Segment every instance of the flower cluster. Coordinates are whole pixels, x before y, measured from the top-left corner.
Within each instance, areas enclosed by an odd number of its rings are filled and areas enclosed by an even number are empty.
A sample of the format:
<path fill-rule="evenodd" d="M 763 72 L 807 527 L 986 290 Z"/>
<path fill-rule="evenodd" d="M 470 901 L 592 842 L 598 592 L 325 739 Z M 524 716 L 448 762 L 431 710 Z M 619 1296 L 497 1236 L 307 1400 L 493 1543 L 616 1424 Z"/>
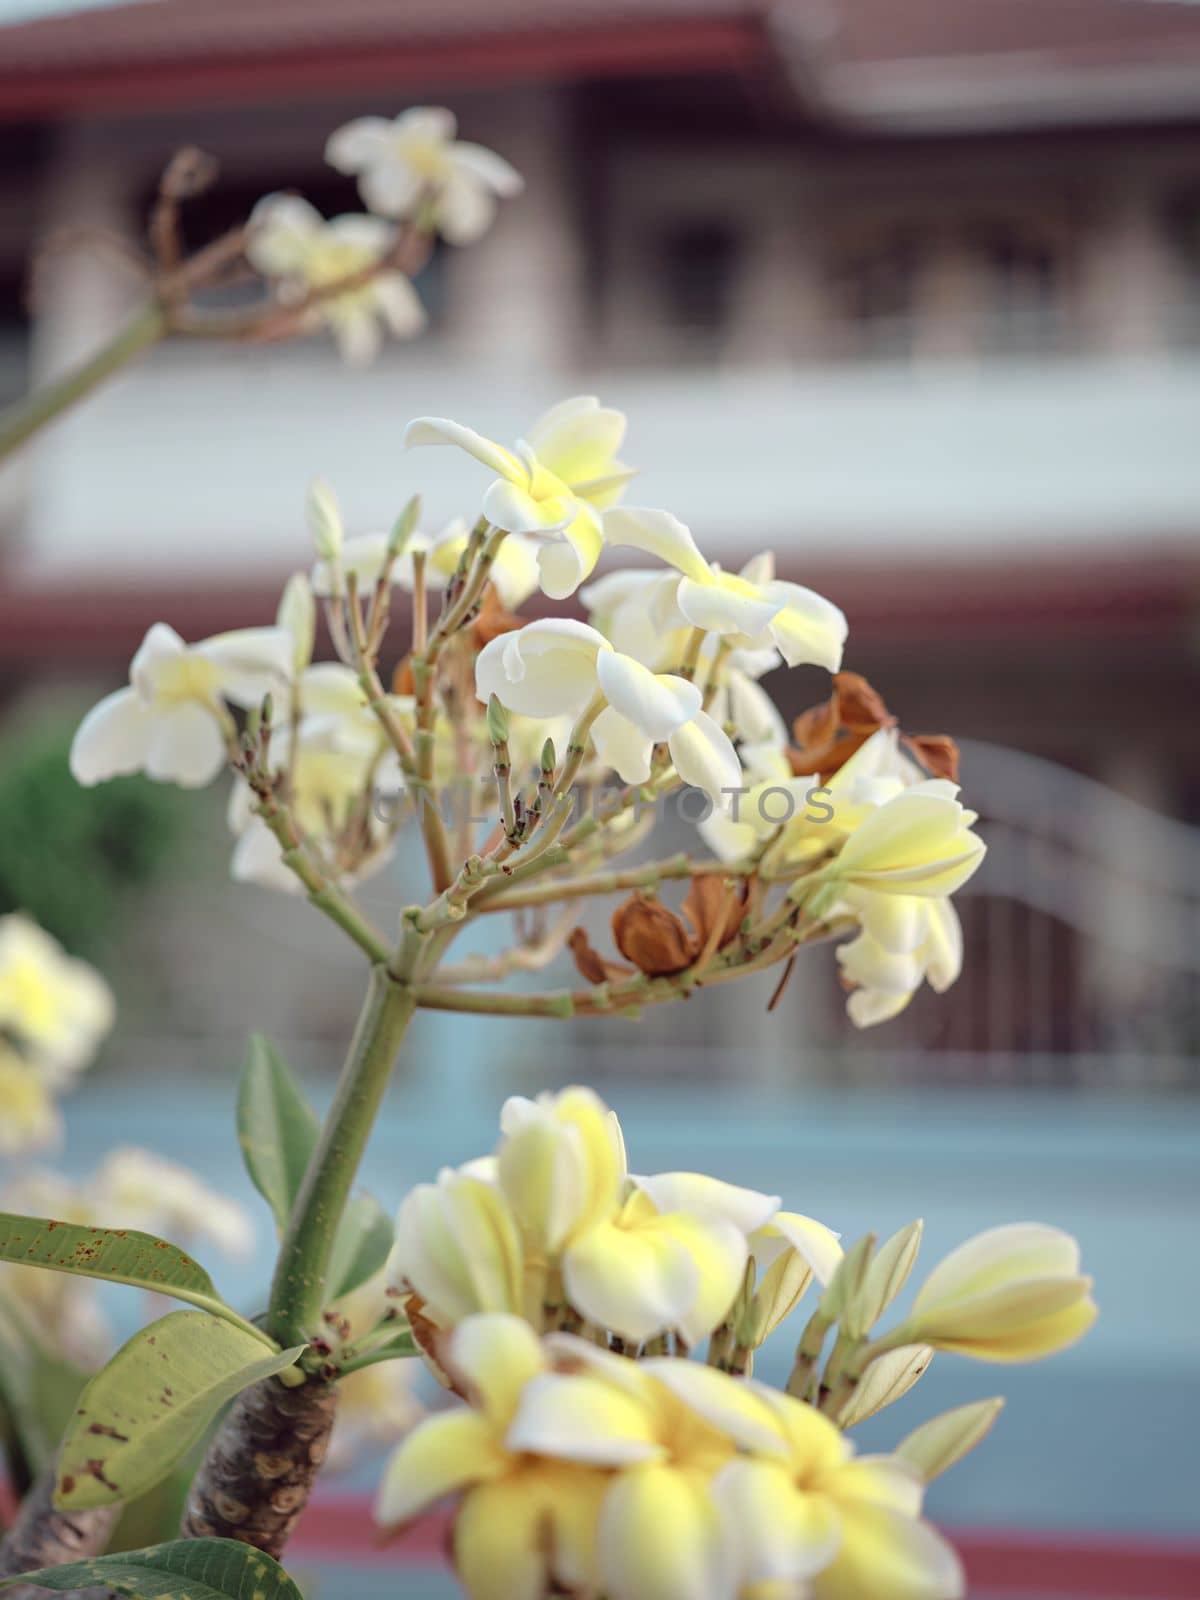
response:
<path fill-rule="evenodd" d="M 410 1433 L 391 1458 L 378 1495 L 377 1520 L 394 1531 L 449 1494 L 457 1497 L 452 1547 L 457 1572 L 472 1600 L 602 1593 L 611 1600 L 758 1600 L 766 1594 L 838 1599 L 951 1600 L 965 1592 L 956 1554 L 920 1516 L 924 1485 L 981 1441 L 1001 1402 L 969 1404 L 923 1425 L 887 1456 L 858 1456 L 843 1431 L 908 1392 L 940 1348 L 999 1363 L 1047 1355 L 1079 1339 L 1096 1315 L 1074 1240 L 1036 1223 L 996 1229 L 960 1246 L 930 1274 L 900 1325 L 879 1338 L 873 1326 L 902 1291 L 919 1251 L 920 1223 L 880 1245 L 870 1236 L 845 1253 L 825 1226 L 779 1208 L 778 1200 L 692 1172 L 630 1177 L 618 1121 L 588 1089 L 505 1103 L 497 1152 L 414 1190 L 400 1209 L 391 1272 L 431 1367 L 468 1405 L 430 1416 Z M 753 1351 L 789 1314 L 815 1279 L 820 1299 L 802 1335 L 786 1393 L 748 1378 Z M 685 1359 L 707 1337 L 707 1362 Z"/>
<path fill-rule="evenodd" d="M 61 1129 L 55 1101 L 88 1065 L 101 1040 L 111 1027 L 115 1013 L 112 995 L 101 976 L 86 964 L 67 956 L 55 940 L 23 914 L 0 917 L 0 1154 L 11 1155 L 53 1144 Z"/>
<path fill-rule="evenodd" d="M 456 140 L 456 118 L 445 108 L 416 107 L 389 121 L 376 117 L 359 118 L 336 131 L 328 140 L 325 159 L 339 172 L 357 175 L 361 197 L 370 214 L 348 214 L 326 219 L 308 202 L 295 194 L 271 193 L 257 203 L 247 223 L 246 254 L 252 266 L 276 286 L 281 309 L 292 312 L 301 333 L 326 325 L 337 340 L 343 359 L 354 366 L 369 363 L 379 351 L 384 329 L 399 338 L 412 337 L 425 326 L 425 313 L 409 276 L 418 264 L 404 252 L 410 233 L 423 240 L 435 232 L 453 244 L 473 243 L 487 230 L 495 215 L 497 198 L 517 195 L 523 187 L 520 175 L 503 158 L 477 144 Z"/>
<path fill-rule="evenodd" d="M 638 807 L 690 785 L 706 807 L 698 831 L 713 857 L 684 863 L 694 911 L 702 877 L 711 876 L 698 937 L 663 902 L 654 865 L 628 875 L 634 898 L 617 907 L 612 926 L 624 966 L 593 950 L 581 930 L 564 927 L 544 949 L 548 961 L 567 943 L 595 993 L 567 998 L 568 1011 L 642 1004 L 790 959 L 798 945 L 835 938 L 850 1020 L 861 1027 L 895 1017 L 924 982 L 942 992 L 961 969 L 962 935 L 950 897 L 978 867 L 985 850 L 958 795 L 953 741 L 905 735 L 865 679 L 841 670 L 847 619 L 822 595 L 776 576 L 767 552 L 730 574 L 704 557 L 689 530 L 667 511 L 626 506 L 625 416 L 588 395 L 554 405 L 510 448 L 446 418 L 417 418 L 405 433 L 408 448 L 453 447 L 490 470 L 478 511 L 427 533 L 415 495 L 390 531 L 347 536 L 334 491 L 318 480 L 307 507 L 317 563 L 288 580 L 274 623 L 187 645 L 164 623 L 152 627 L 130 668 L 130 685 L 101 701 L 77 733 L 71 767 L 84 784 L 133 769 L 186 785 L 208 783 L 227 762 L 237 775 L 229 806 L 236 878 L 307 892 L 346 925 L 352 916 L 335 896 L 385 865 L 405 817 L 418 813 L 436 890 L 455 896 L 430 916 L 467 918 L 517 872 L 547 874 L 547 898 L 570 899 L 571 871 L 627 852 L 645 836 Z M 802 664 L 834 673 L 834 695 L 787 727 L 761 681 L 775 669 Z M 577 793 L 611 774 L 624 786 L 600 826 L 567 827 Z M 412 646 L 386 671 L 380 661 L 397 588 L 412 595 Z M 551 599 L 579 595 L 591 618 L 521 616 L 518 611 L 538 588 Z M 610 571 L 587 584 L 604 549 L 636 551 L 656 565 Z M 338 660 L 314 660 L 319 604 Z M 359 153 L 381 150 L 382 127 L 370 124 Z M 426 614 L 430 595 L 442 595 L 436 623 Z M 374 953 L 377 946 L 355 921 L 353 935 Z"/>

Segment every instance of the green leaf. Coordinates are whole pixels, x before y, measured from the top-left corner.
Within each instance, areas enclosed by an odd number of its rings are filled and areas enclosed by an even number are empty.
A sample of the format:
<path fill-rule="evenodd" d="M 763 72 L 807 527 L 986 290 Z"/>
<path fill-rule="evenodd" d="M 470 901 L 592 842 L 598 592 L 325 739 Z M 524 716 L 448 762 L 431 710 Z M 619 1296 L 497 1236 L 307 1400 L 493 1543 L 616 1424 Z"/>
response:
<path fill-rule="evenodd" d="M 180 1310 L 137 1332 L 85 1387 L 60 1450 L 55 1502 L 60 1509 L 80 1510 L 132 1500 L 161 1480 L 187 1451 L 220 1408 L 243 1389 L 294 1364 L 304 1346 L 267 1356 L 257 1336 L 209 1314 Z"/>
<path fill-rule="evenodd" d="M 370 1279 L 384 1266 L 392 1247 L 394 1235 L 393 1224 L 377 1200 L 367 1192 L 359 1192 L 351 1198 L 336 1233 L 328 1277 L 330 1299 L 339 1299 Z"/>
<path fill-rule="evenodd" d="M 0 1302 L 0 1439 L 19 1495 L 28 1485 L 28 1481 L 48 1463 L 72 1413 L 77 1398 L 88 1378 L 88 1373 L 48 1348 L 14 1306 Z"/>
<path fill-rule="evenodd" d="M 256 1033 L 251 1038 L 238 1099 L 238 1135 L 247 1171 L 271 1209 L 280 1233 L 286 1226 L 319 1135 L 319 1121 L 297 1085 L 291 1071 L 269 1040 Z M 351 1198 L 336 1234 L 327 1284 L 327 1299 L 337 1300 L 370 1279 L 384 1265 L 393 1241 L 393 1225 L 377 1201 L 363 1191 Z"/>
<path fill-rule="evenodd" d="M 265 1036 L 253 1034 L 239 1090 L 237 1115 L 239 1140 L 249 1177 L 270 1207 L 280 1230 L 284 1229 L 318 1136 L 319 1121 L 297 1086 L 288 1066 Z"/>
<path fill-rule="evenodd" d="M 282 1567 L 263 1551 L 236 1540 L 206 1538 L 171 1542 L 132 1552 L 105 1556 L 22 1574 L 0 1582 L 0 1590 L 16 1584 L 31 1584 L 58 1592 L 100 1586 L 136 1600 L 302 1600 L 301 1592 Z"/>
<path fill-rule="evenodd" d="M 177 1246 L 138 1230 L 103 1228 L 0 1212 L 0 1260 L 127 1284 L 182 1300 L 255 1334 L 263 1344 L 271 1346 L 267 1336 L 256 1331 L 220 1298 L 207 1272 Z"/>

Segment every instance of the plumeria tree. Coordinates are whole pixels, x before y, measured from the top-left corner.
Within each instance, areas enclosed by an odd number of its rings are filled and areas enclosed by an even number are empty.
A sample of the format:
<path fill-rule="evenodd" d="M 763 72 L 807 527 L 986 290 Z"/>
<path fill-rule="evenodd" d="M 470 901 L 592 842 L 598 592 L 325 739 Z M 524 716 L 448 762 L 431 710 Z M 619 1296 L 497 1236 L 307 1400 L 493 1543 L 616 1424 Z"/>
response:
<path fill-rule="evenodd" d="M 165 622 L 153 624 L 120 687 L 93 708 L 75 736 L 71 770 L 87 786 L 133 770 L 191 788 L 229 774 L 234 877 L 304 896 L 362 955 L 365 999 L 329 1111 L 315 1118 L 278 1053 L 263 1039 L 251 1045 L 237 1109 L 241 1151 L 279 1231 L 264 1313 L 250 1318 L 224 1302 L 191 1254 L 150 1233 L 11 1214 L 0 1217 L 0 1256 L 29 1267 L 137 1284 L 185 1303 L 135 1335 L 86 1386 L 48 1472 L 32 1489 L 0 1561 L 57 1589 L 97 1584 L 140 1595 L 295 1594 L 280 1559 L 326 1454 L 342 1387 L 376 1368 L 422 1359 L 455 1400 L 411 1430 L 389 1463 L 378 1499 L 380 1525 L 393 1531 L 453 1495 L 455 1568 L 475 1600 L 569 1593 L 598 1600 L 764 1600 L 764 1596 L 947 1600 L 964 1592 L 958 1558 L 920 1516 L 924 1485 L 981 1440 L 1001 1403 L 989 1399 L 929 1421 L 883 1458 L 855 1455 L 852 1428 L 913 1388 L 939 1349 L 999 1363 L 1048 1355 L 1083 1335 L 1096 1313 L 1073 1239 L 1040 1223 L 1001 1227 L 967 1242 L 932 1271 L 903 1315 L 891 1310 L 915 1265 L 922 1226 L 851 1242 L 781 1200 L 690 1171 L 638 1176 L 615 1115 L 586 1087 L 504 1103 L 496 1150 L 413 1190 L 393 1225 L 354 1182 L 393 1067 L 417 1010 L 545 1019 L 608 1016 L 615 1031 L 647 1010 L 741 978 L 780 987 L 804 947 L 832 944 L 855 1025 L 886 1024 L 925 982 L 942 991 L 958 976 L 962 943 L 952 898 L 985 852 L 960 796 L 952 741 L 904 734 L 874 688 L 842 667 L 847 619 L 826 597 L 776 576 L 769 553 L 726 573 L 667 509 L 629 505 L 624 415 L 588 396 L 559 403 L 509 445 L 442 417 L 411 422 L 406 447 L 456 449 L 463 460 L 462 520 L 429 532 L 413 499 L 386 533 L 347 536 L 333 489 L 317 482 L 307 501 L 316 564 L 288 580 L 274 622 L 188 644 Z M 472 238 L 518 180 L 498 157 L 455 142 L 445 113 L 354 123 L 331 140 L 330 156 L 389 217 Z M 145 1491 L 197 1451 L 179 1541 L 119 1557 L 101 1555 L 114 1509 Z M 426 856 L 429 892 L 378 926 L 353 893 L 409 838 Z M 251 258 L 283 282 L 301 272 L 318 222 L 292 199 L 264 202 L 268 241 Z M 802 665 L 833 674 L 829 696 L 788 728 L 762 680 Z M 790 1318 L 797 1350 L 784 1392 L 753 1379 L 755 1351 Z M 652 836 L 671 802 L 686 794 L 698 819 L 695 849 L 656 855 Z M 323 265 L 335 290 L 317 303 L 341 336 L 364 288 Z M 611 900 L 612 948 L 597 948 L 577 922 L 584 903 Z M 459 956 L 454 945 L 477 925 L 510 931 L 496 954 Z M 508 979 L 572 962 L 576 975 L 535 990 Z M 537 591 L 576 614 L 525 619 L 520 609 Z M 352 1317 L 339 1308 L 383 1273 L 388 1288 Z M 606 551 L 640 564 L 593 573 Z"/>

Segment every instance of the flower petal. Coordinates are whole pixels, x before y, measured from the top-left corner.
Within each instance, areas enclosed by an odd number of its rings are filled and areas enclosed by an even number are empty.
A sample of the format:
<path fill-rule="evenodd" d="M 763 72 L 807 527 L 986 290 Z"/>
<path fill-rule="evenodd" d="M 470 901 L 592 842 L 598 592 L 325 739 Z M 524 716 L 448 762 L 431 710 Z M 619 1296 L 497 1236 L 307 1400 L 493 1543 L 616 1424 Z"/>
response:
<path fill-rule="evenodd" d="M 928 1524 L 878 1505 L 839 1502 L 838 1509 L 843 1531 L 841 1546 L 832 1563 L 813 1579 L 815 1600 L 877 1600 L 886 1594 L 888 1600 L 957 1600 L 965 1594 L 965 1578 L 956 1553 Z"/>
<path fill-rule="evenodd" d="M 1045 1224 L 1032 1222 L 1001 1225 L 976 1234 L 948 1254 L 926 1279 L 915 1300 L 913 1311 L 921 1312 L 951 1300 L 982 1293 L 1013 1281 L 1041 1276 L 1068 1277 L 1080 1271 L 1080 1248 L 1077 1240 L 1064 1230 Z"/>
<path fill-rule="evenodd" d="M 591 1372 L 577 1373 L 546 1373 L 533 1378 L 525 1387 L 517 1412 L 504 1440 L 509 1450 L 593 1465 L 620 1467 L 662 1459 L 668 1452 L 656 1437 L 654 1411 L 624 1389 Z"/>
<path fill-rule="evenodd" d="M 601 764 L 614 770 L 625 784 L 644 784 L 650 777 L 654 742 L 626 718 L 610 706 L 604 709 L 593 724 L 591 735 L 596 754 Z"/>
<path fill-rule="evenodd" d="M 589 702 L 597 690 L 596 656 L 611 649 L 602 635 L 585 624 L 566 618 L 545 618 L 490 641 L 476 660 L 476 695 L 485 705 L 493 692 L 508 709 L 522 715 L 543 718 L 578 714 Z"/>
<path fill-rule="evenodd" d="M 466 1407 L 423 1420 L 403 1441 L 385 1467 L 375 1505 L 375 1521 L 386 1528 L 400 1526 L 443 1497 L 475 1482 L 495 1477 L 507 1470 L 508 1460 L 488 1419 Z"/>
<path fill-rule="evenodd" d="M 766 1461 L 738 1460 L 723 1468 L 713 1484 L 713 1495 L 720 1508 L 736 1550 L 739 1576 L 744 1586 L 809 1578 L 829 1564 L 842 1539 L 842 1523 L 826 1496 L 799 1491 L 786 1467 Z M 872 1600 L 882 1600 L 887 1591 L 882 1590 Z"/>
<path fill-rule="evenodd" d="M 456 1374 L 465 1379 L 487 1415 L 496 1423 L 506 1423 L 513 1414 L 525 1385 L 546 1367 L 540 1342 L 531 1325 L 516 1315 L 493 1313 L 467 1317 L 455 1329 L 449 1345 L 448 1362 Z"/>
<path fill-rule="evenodd" d="M 635 548 L 655 556 L 700 586 L 714 583 L 714 574 L 698 548 L 688 527 L 666 511 L 644 508 L 623 507 L 606 510 L 603 515 L 605 541 L 611 546 Z"/>
<path fill-rule="evenodd" d="M 839 608 L 814 591 L 789 582 L 777 581 L 763 586 L 763 591 L 767 598 L 780 602 L 781 606 L 767 630 L 789 666 L 812 663 L 834 673 L 840 669 L 848 627 L 847 619 Z"/>
<path fill-rule="evenodd" d="M 559 538 L 541 547 L 537 556 L 542 590 L 550 599 L 568 598 L 594 569 L 602 548 L 602 536 L 596 514 L 589 508 L 576 501 L 576 512 L 561 530 Z"/>
<path fill-rule="evenodd" d="M 740 762 L 729 738 L 708 714 L 702 711 L 668 737 L 668 747 L 677 771 L 684 782 L 704 791 L 712 801 L 716 810 L 727 811 L 731 805 L 731 791 L 743 789 L 743 774 Z"/>
<path fill-rule="evenodd" d="M 669 1358 L 652 1358 L 639 1363 L 640 1369 L 668 1388 L 675 1397 L 715 1429 L 748 1451 L 774 1457 L 786 1454 L 786 1440 L 775 1416 L 759 1397 L 739 1379 L 699 1362 Z"/>
<path fill-rule="evenodd" d="M 542 415 L 527 433 L 526 438 L 541 463 L 569 487 L 600 478 L 607 474 L 625 436 L 626 416 L 618 410 L 601 407 L 596 396 L 578 396 L 561 402 Z"/>
<path fill-rule="evenodd" d="M 520 173 L 505 159 L 488 148 L 469 141 L 458 141 L 453 146 L 451 153 L 452 162 L 470 172 L 501 197 L 509 198 L 520 194 L 524 188 L 524 181 Z"/>
<path fill-rule="evenodd" d="M 156 728 L 156 718 L 134 688 L 128 687 L 109 694 L 89 711 L 75 733 L 70 752 L 70 770 L 77 783 L 90 787 L 115 776 L 140 771 L 145 765 Z"/>
<path fill-rule="evenodd" d="M 698 1296 L 700 1274 L 690 1251 L 666 1230 L 646 1228 L 630 1230 L 603 1222 L 565 1250 L 561 1263 L 568 1300 L 584 1317 L 630 1340 L 643 1340 L 678 1325 Z"/>
<path fill-rule="evenodd" d="M 638 1188 L 649 1198 L 660 1213 L 683 1212 L 700 1216 L 715 1216 L 725 1219 L 747 1235 L 764 1226 L 779 1209 L 780 1199 L 694 1172 L 679 1171 L 632 1179 Z"/>
<path fill-rule="evenodd" d="M 219 670 L 217 688 L 237 705 L 256 706 L 269 691 L 277 691 L 291 680 L 293 661 L 293 643 L 287 629 L 277 626 L 236 630 L 211 637 L 193 647 L 194 653 L 213 663 Z"/>
<path fill-rule="evenodd" d="M 175 783 L 184 788 L 204 787 L 218 775 L 226 761 L 226 749 L 220 726 L 212 708 L 195 702 L 184 702 L 154 715 L 145 764 L 146 773 L 156 780 Z"/>
<path fill-rule="evenodd" d="M 386 158 L 394 139 L 394 125 L 387 119 L 376 116 L 364 116 L 353 120 L 333 132 L 327 140 L 324 153 L 326 162 L 343 174 L 353 174 Z"/>
<path fill-rule="evenodd" d="M 450 244 L 463 245 L 475 242 L 487 231 L 496 215 L 497 203 L 494 191 L 466 164 L 456 164 L 440 188 L 437 203 L 438 229 Z"/>
<path fill-rule="evenodd" d="M 703 697 L 698 687 L 686 679 L 666 674 L 657 675 L 632 658 L 610 650 L 597 658 L 597 672 L 600 685 L 611 706 L 624 716 L 654 742 L 666 739 L 699 711 Z"/>
<path fill-rule="evenodd" d="M 483 513 L 493 525 L 510 533 L 529 534 L 549 534 L 563 529 L 576 513 L 575 502 L 563 495 L 537 500 L 523 483 L 500 478 L 490 486 L 484 496 Z"/>
<path fill-rule="evenodd" d="M 781 608 L 779 602 L 765 597 L 762 592 L 727 574 L 718 574 L 715 580 L 701 583 L 685 577 L 678 586 L 676 600 L 680 610 L 692 625 L 719 634 L 744 634 L 755 640 L 766 629 Z"/>
<path fill-rule="evenodd" d="M 718 1513 L 707 1482 L 700 1474 L 689 1474 L 661 1465 L 647 1465 L 620 1473 L 609 1490 L 600 1514 L 599 1545 L 603 1592 L 608 1600 L 721 1600 L 730 1593 L 730 1559 Z"/>
<path fill-rule="evenodd" d="M 423 417 L 412 420 L 406 428 L 402 447 L 409 449 L 424 446 L 454 446 L 462 449 L 503 478 L 515 483 L 527 484 L 527 472 L 516 456 L 504 448 L 467 427 L 445 418 Z"/>

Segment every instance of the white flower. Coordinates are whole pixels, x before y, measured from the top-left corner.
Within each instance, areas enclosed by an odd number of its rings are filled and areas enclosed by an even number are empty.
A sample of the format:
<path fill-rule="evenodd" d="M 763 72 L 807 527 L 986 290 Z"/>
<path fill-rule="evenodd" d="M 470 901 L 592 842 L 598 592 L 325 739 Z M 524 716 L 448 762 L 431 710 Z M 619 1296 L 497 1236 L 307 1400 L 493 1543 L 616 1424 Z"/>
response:
<path fill-rule="evenodd" d="M 111 1029 L 116 1014 L 112 993 L 104 979 L 87 963 L 70 957 L 50 935 L 25 915 L 15 914 L 0 919 L 0 1036 L 9 1035 L 23 1055 L 52 1086 L 79 1071 L 93 1055 L 101 1038 Z"/>
<path fill-rule="evenodd" d="M 716 808 L 729 806 L 728 791 L 741 785 L 741 767 L 727 734 L 702 710 L 700 689 L 681 677 L 653 673 L 631 657 L 620 654 L 593 627 L 568 619 L 541 619 L 489 642 L 476 662 L 476 693 L 485 704 L 493 692 L 509 710 L 534 718 L 580 714 L 598 693 L 608 702 L 591 727 L 597 756 L 627 783 L 643 783 L 649 778 L 654 744 L 665 741 L 680 778 L 708 794 Z"/>
<path fill-rule="evenodd" d="M 300 304 L 308 294 L 373 267 L 387 256 L 394 242 L 394 228 L 378 218 L 353 213 L 326 220 L 307 201 L 289 194 L 271 194 L 258 201 L 248 221 L 246 256 L 257 271 L 279 283 L 282 304 Z M 316 301 L 304 310 L 302 325 L 308 332 L 327 325 L 336 340 L 344 360 L 353 365 L 366 365 L 378 354 L 384 326 L 398 338 L 414 337 L 425 325 L 425 312 L 409 279 L 397 270 L 382 270 L 360 285 Z"/>
<path fill-rule="evenodd" d="M 754 558 L 738 575 L 726 573 L 703 557 L 687 527 L 668 512 L 643 508 L 614 509 L 605 519 L 604 534 L 610 546 L 638 548 L 663 560 L 681 574 L 671 596 L 680 620 L 755 647 L 775 645 L 789 666 L 812 664 L 838 671 L 848 627 L 845 616 L 837 607 L 810 589 L 774 578 L 774 560 L 768 553 Z"/>
<path fill-rule="evenodd" d="M 553 599 L 567 598 L 593 570 L 603 545 L 605 519 L 633 473 L 616 458 L 627 426 L 623 413 L 601 406 L 595 397 L 583 396 L 564 401 L 542 415 L 512 452 L 449 418 L 416 418 L 405 431 L 405 448 L 446 444 L 463 449 L 498 475 L 484 496 L 483 511 L 490 524 L 508 533 L 555 537 L 537 552 L 543 591 Z"/>
<path fill-rule="evenodd" d="M 389 582 L 410 592 L 413 586 L 414 553 L 423 553 L 426 590 L 441 591 L 454 575 L 469 537 L 465 521 L 455 518 L 433 537 L 417 532 L 412 535 L 403 554 L 393 562 Z M 538 586 L 537 549 L 531 540 L 514 534 L 502 543 L 489 574 L 503 607 L 510 610 L 520 605 Z M 378 532 L 345 540 L 337 567 L 343 575 L 355 574 L 361 594 L 371 591 L 379 579 L 387 563 L 389 535 Z M 312 568 L 311 579 L 315 594 L 326 599 L 337 591 L 337 579 L 334 564 L 321 560 Z"/>
<path fill-rule="evenodd" d="M 370 211 L 392 218 L 408 217 L 423 197 L 428 198 L 438 230 L 452 244 L 466 244 L 476 240 L 489 228 L 496 211 L 496 198 L 519 195 L 524 186 L 520 174 L 504 159 L 481 145 L 456 140 L 457 120 L 447 108 L 414 107 L 392 120 L 379 117 L 358 118 L 333 132 L 326 145 L 326 160 L 341 173 L 357 174 L 360 195 Z"/>
<path fill-rule="evenodd" d="M 254 1231 L 244 1208 L 206 1185 L 190 1170 L 138 1147 L 126 1146 L 110 1151 L 90 1184 L 87 1197 L 90 1216 L 101 1226 L 136 1228 L 190 1246 L 193 1240 L 207 1241 L 229 1256 L 246 1260 L 253 1249 Z"/>
<path fill-rule="evenodd" d="M 961 973 L 963 950 L 961 925 L 951 899 L 888 895 L 856 895 L 850 891 L 845 899 L 849 909 L 857 911 L 863 931 L 835 952 L 845 981 L 854 986 L 847 998 L 847 1012 L 852 1022 L 860 1028 L 890 1020 L 904 1009 L 925 979 L 938 994 L 947 991 Z"/>
<path fill-rule="evenodd" d="M 292 672 L 297 678 L 311 663 L 315 643 L 316 615 L 314 592 L 307 575 L 297 571 L 287 582 L 282 593 L 276 615 L 276 626 L 285 630 L 292 642 Z"/>
<path fill-rule="evenodd" d="M 189 646 L 165 623 L 151 626 L 130 667 L 131 686 L 108 695 L 88 713 L 75 736 L 70 755 L 70 769 L 78 782 L 88 787 L 118 775 L 143 771 L 152 778 L 189 787 L 202 787 L 215 777 L 226 760 L 223 699 L 247 707 L 260 703 L 265 694 L 289 683 L 296 644 L 286 629 L 278 627 L 237 630 Z"/>

